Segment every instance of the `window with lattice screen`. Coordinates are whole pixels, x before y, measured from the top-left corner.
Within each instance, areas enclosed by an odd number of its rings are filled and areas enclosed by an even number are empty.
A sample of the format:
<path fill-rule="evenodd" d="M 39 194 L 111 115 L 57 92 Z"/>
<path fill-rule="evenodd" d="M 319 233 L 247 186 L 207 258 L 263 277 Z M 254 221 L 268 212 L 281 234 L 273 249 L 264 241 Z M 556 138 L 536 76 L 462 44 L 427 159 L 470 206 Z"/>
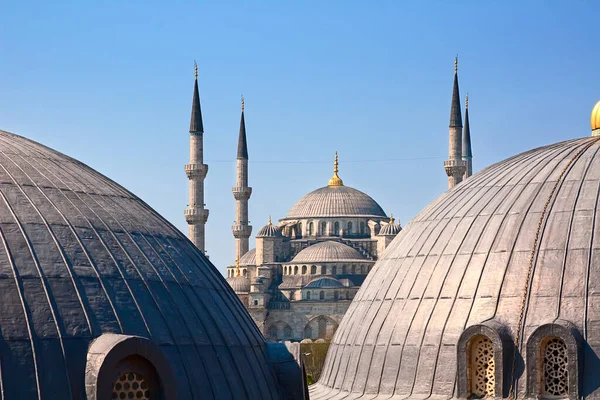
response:
<path fill-rule="evenodd" d="M 113 387 L 112 399 L 135 399 L 150 400 L 150 391 L 148 385 L 143 376 L 135 372 L 129 372 L 122 374 Z"/>
<path fill-rule="evenodd" d="M 541 387 L 542 395 L 548 397 L 565 397 L 569 395 L 568 380 L 568 358 L 566 344 L 562 339 L 554 337 L 547 340 L 542 344 L 541 355 Z"/>
<path fill-rule="evenodd" d="M 469 363 L 470 377 L 470 391 L 473 397 L 480 398 L 495 395 L 495 373 L 494 350 L 492 341 L 487 336 L 478 336 L 473 338 L 469 349 L 470 357 Z"/>

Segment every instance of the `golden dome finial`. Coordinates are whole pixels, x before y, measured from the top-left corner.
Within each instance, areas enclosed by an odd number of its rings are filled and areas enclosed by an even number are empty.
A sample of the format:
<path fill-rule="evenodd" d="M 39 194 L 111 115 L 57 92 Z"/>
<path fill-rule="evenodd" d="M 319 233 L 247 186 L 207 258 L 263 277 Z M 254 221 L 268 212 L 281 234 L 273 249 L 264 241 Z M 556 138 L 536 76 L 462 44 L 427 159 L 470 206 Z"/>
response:
<path fill-rule="evenodd" d="M 241 97 L 241 111 L 244 112 L 245 108 L 245 102 L 243 94 Z"/>
<path fill-rule="evenodd" d="M 458 55 L 456 55 L 454 62 L 454 72 L 457 73 L 458 69 Z"/>
<path fill-rule="evenodd" d="M 393 213 L 391 213 L 390 216 L 389 224 L 394 224 L 395 221 L 393 217 Z"/>
<path fill-rule="evenodd" d="M 237 277 L 241 275 L 240 268 L 239 257 L 236 257 L 236 265 L 235 276 Z"/>
<path fill-rule="evenodd" d="M 591 116 L 591 122 L 592 136 L 600 136 L 600 101 L 598 101 L 595 105 L 592 111 Z"/>
<path fill-rule="evenodd" d="M 339 179 L 338 172 L 339 172 L 338 167 L 338 154 L 336 150 L 335 154 L 334 165 L 334 173 L 333 177 L 329 180 L 328 185 L 329 186 L 343 186 L 343 182 L 340 177 Z"/>
<path fill-rule="evenodd" d="M 269 214 L 268 221 L 268 225 L 271 226 L 272 224 L 272 220 L 270 215 Z"/>
<path fill-rule="evenodd" d="M 195 59 L 194 62 L 194 64 L 195 76 L 196 81 L 198 77 L 198 67 Z"/>

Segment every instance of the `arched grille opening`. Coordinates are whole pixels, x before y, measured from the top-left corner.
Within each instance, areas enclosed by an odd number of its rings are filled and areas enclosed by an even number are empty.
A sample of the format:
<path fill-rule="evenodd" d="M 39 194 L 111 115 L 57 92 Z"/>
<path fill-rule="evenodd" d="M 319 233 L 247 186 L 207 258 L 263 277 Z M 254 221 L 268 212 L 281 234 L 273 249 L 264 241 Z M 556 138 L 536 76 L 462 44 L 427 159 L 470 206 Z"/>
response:
<path fill-rule="evenodd" d="M 541 372 L 541 394 L 546 397 L 565 397 L 569 395 L 568 376 L 568 358 L 566 344 L 562 339 L 555 337 L 547 340 L 542 344 L 541 355 L 541 361 L 542 365 Z"/>
<path fill-rule="evenodd" d="M 478 336 L 472 339 L 469 349 L 470 389 L 471 394 L 473 398 L 495 397 L 495 373 L 494 350 L 492 341 L 487 336 Z"/>
<path fill-rule="evenodd" d="M 126 372 L 120 376 L 113 386 L 112 399 L 133 399 L 150 400 L 150 389 L 147 382 L 141 374 L 134 372 Z"/>

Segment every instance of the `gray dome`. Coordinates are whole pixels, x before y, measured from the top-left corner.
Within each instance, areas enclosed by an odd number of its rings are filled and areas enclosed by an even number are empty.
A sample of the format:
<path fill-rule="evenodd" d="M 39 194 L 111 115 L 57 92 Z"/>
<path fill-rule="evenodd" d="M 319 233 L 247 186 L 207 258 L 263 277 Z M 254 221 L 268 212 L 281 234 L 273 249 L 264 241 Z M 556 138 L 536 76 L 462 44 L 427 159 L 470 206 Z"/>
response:
<path fill-rule="evenodd" d="M 248 293 L 250 290 L 250 279 L 241 275 L 240 276 L 236 276 L 227 278 L 226 280 L 227 282 L 236 293 Z"/>
<path fill-rule="evenodd" d="M 255 248 L 250 250 L 243 255 L 242 256 L 239 261 L 240 266 L 252 266 L 256 265 L 256 250 Z"/>
<path fill-rule="evenodd" d="M 88 379 L 100 379 L 106 375 L 90 376 L 86 369 L 87 358 L 101 353 L 88 353 L 88 348 L 119 348 L 120 355 L 128 349 L 103 339 L 127 337 L 128 343 L 147 343 L 146 348 L 132 347 L 136 351 L 157 350 L 173 373 L 178 399 L 192 399 L 200 394 L 207 398 L 280 398 L 274 368 L 269 362 L 263 337 L 219 272 L 183 234 L 132 193 L 82 163 L 23 137 L 0 131 L 0 341 L 0 382 L 3 399 L 89 399 Z M 112 391 L 113 378 L 108 382 Z"/>
<path fill-rule="evenodd" d="M 402 229 L 399 224 L 390 223 L 388 224 L 383 226 L 380 230 L 378 234 L 378 235 L 383 236 L 394 236 L 398 234 Z"/>
<path fill-rule="evenodd" d="M 282 234 L 279 228 L 280 227 L 274 226 L 269 220 L 269 223 L 261 228 L 258 233 L 256 237 L 258 238 L 261 237 L 282 237 Z"/>
<path fill-rule="evenodd" d="M 291 262 L 294 263 L 308 263 L 325 262 L 348 261 L 365 261 L 364 257 L 355 249 L 342 243 L 335 241 L 323 241 L 310 246 L 300 251 Z"/>
<path fill-rule="evenodd" d="M 344 286 L 339 280 L 332 278 L 328 277 L 324 277 L 322 278 L 318 278 L 313 280 L 307 284 L 304 288 L 337 288 L 344 287 Z"/>
<path fill-rule="evenodd" d="M 385 213 L 378 203 L 365 193 L 347 186 L 325 186 L 309 193 L 300 199 L 291 209 L 285 219 L 296 219 L 320 217 L 361 217 L 386 218 Z"/>
<path fill-rule="evenodd" d="M 457 365 L 457 351 L 467 327 L 493 327 L 502 340 L 494 340 L 494 346 L 513 341 L 518 330 L 520 336 L 515 376 L 518 398 L 531 397 L 524 392 L 539 382 L 532 374 L 539 369 L 535 335 L 568 332 L 574 338 L 567 351 L 586 361 L 578 368 L 577 359 L 570 358 L 569 373 L 570 396 L 577 397 L 577 381 L 581 380 L 580 397 L 599 398 L 598 356 L 600 352 L 600 315 L 596 301 L 600 286 L 598 255 L 600 244 L 599 226 L 600 138 L 590 137 L 551 145 L 523 153 L 486 168 L 437 198 L 413 219 L 393 241 L 365 280 L 335 334 L 318 384 L 311 387 L 311 399 L 345 398 L 344 392 L 358 393 L 347 398 L 357 398 L 364 393 L 383 397 L 444 399 L 456 397 L 467 371 Z M 521 309 L 523 314 L 521 329 L 517 329 Z M 511 377 L 511 362 L 504 367 Z M 496 370 L 496 379 L 502 378 L 502 371 Z M 527 279 L 531 259 L 531 280 Z"/>

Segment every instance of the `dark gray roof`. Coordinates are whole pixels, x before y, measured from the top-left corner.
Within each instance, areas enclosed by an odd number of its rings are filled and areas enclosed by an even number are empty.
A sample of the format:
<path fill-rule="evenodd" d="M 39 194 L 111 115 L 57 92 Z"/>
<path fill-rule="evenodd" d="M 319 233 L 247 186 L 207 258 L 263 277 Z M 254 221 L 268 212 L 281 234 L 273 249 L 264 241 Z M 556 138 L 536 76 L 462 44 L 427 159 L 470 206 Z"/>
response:
<path fill-rule="evenodd" d="M 305 288 L 335 288 L 344 287 L 344 286 L 341 282 L 336 279 L 328 277 L 321 277 L 323 278 L 318 278 L 313 280 L 306 285 Z"/>
<path fill-rule="evenodd" d="M 468 107 L 466 107 L 465 112 L 465 122 L 463 131 L 462 148 L 462 157 L 472 157 L 471 141 L 470 130 L 469 122 Z"/>
<path fill-rule="evenodd" d="M 183 234 L 132 193 L 80 162 L 32 141 L 0 130 L 0 385 L 3 399 L 84 399 L 86 391 L 85 373 L 87 352 L 92 340 L 105 333 L 136 335 L 147 338 L 161 349 L 173 369 L 180 399 L 205 398 L 280 398 L 275 373 L 268 360 L 263 337 L 221 274 Z"/>
<path fill-rule="evenodd" d="M 248 159 L 248 151 L 247 146 L 246 133 L 245 120 L 244 111 L 242 111 L 241 115 L 239 135 L 238 141 L 238 145 L 237 158 L 240 159 Z"/>
<path fill-rule="evenodd" d="M 319 242 L 300 251 L 290 263 L 311 263 L 326 262 L 349 261 L 365 261 L 365 258 L 355 249 L 345 244 L 335 241 L 327 240 L 329 241 Z"/>
<path fill-rule="evenodd" d="M 399 224 L 389 223 L 388 223 L 381 228 L 378 234 L 378 235 L 383 236 L 394 236 L 398 234 L 402 229 Z"/>
<path fill-rule="evenodd" d="M 226 279 L 227 282 L 236 293 L 248 293 L 250 290 L 250 280 L 249 278 L 242 275 L 238 276 L 232 277 L 230 277 Z"/>
<path fill-rule="evenodd" d="M 258 233 L 256 237 L 282 237 L 282 234 L 280 228 L 270 223 L 261 228 Z"/>
<path fill-rule="evenodd" d="M 450 122 L 449 127 L 462 127 L 462 120 L 459 89 L 458 78 L 458 74 L 455 70 L 454 76 L 453 91 L 452 96 L 451 109 Z"/>
<path fill-rule="evenodd" d="M 591 327 L 600 326 L 600 317 L 596 301 L 600 283 L 598 270 L 600 187 L 600 142 L 596 136 L 554 144 L 526 152 L 486 168 L 440 196 L 419 213 L 390 244 L 361 287 L 334 336 L 319 383 L 311 388 L 311 399 L 346 398 L 341 392 L 356 392 L 351 398 L 357 398 L 364 392 L 378 397 L 447 399 L 455 396 L 457 340 L 465 328 L 486 321 L 503 323 L 514 338 L 524 287 L 528 287 L 528 301 L 525 309 L 519 353 L 525 358 L 524 344 L 536 328 L 559 319 L 570 321 L 586 342 L 582 345 L 580 359 L 595 360 L 600 352 L 600 330 Z M 583 397 L 596 398 L 600 382 L 596 362 L 585 362 L 580 370 Z M 526 374 L 518 373 L 518 398 L 525 398 Z M 532 256 L 534 261 L 529 287 L 526 280 L 529 261 Z"/>
<path fill-rule="evenodd" d="M 240 257 L 240 258 L 239 262 L 241 266 L 252 266 L 256 265 L 256 250 L 257 249 L 253 248 Z"/>
<path fill-rule="evenodd" d="M 199 95 L 198 82 L 196 77 L 194 84 L 193 102 L 192 107 L 190 127 L 190 133 L 203 133 L 203 123 Z"/>
<path fill-rule="evenodd" d="M 325 186 L 309 193 L 300 199 L 291 209 L 285 219 L 297 219 L 319 217 L 331 217 L 360 216 L 378 218 L 386 218 L 385 213 L 378 203 L 366 194 L 356 189 L 346 186 Z"/>

